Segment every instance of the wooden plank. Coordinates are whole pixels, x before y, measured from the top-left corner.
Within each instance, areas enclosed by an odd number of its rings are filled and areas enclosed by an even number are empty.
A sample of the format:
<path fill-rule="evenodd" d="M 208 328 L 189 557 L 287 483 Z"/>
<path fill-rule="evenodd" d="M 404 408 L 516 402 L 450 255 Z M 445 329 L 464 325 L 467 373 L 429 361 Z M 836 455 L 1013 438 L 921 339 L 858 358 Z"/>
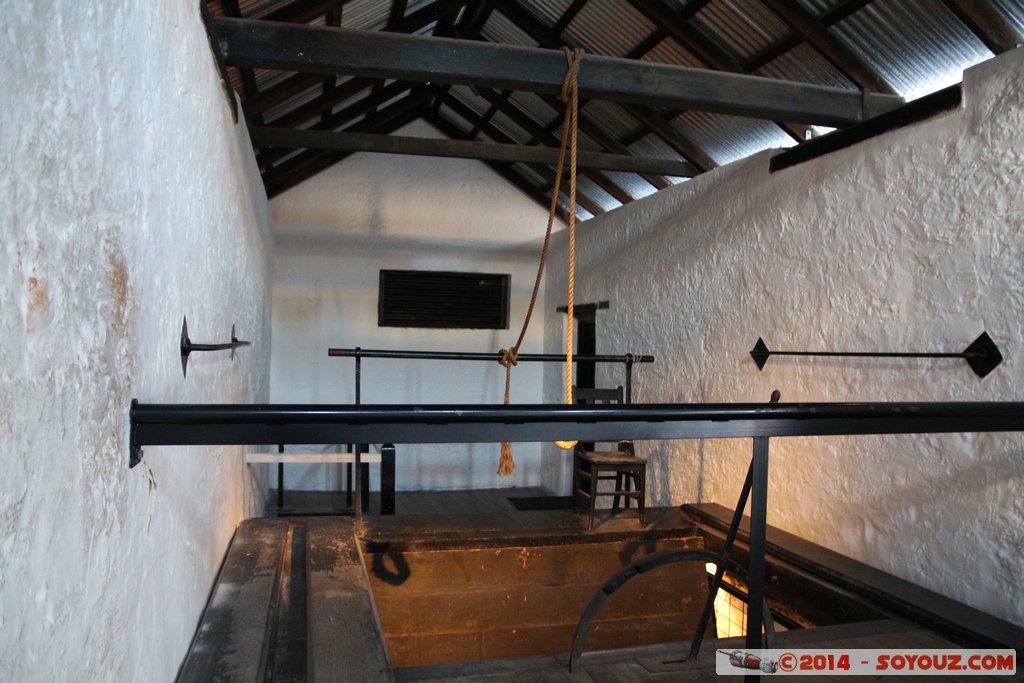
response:
<path fill-rule="evenodd" d="M 565 57 L 560 51 L 444 38 L 213 17 L 212 23 L 228 64 L 241 67 L 271 68 L 323 74 L 340 73 L 371 77 L 480 86 L 551 93 L 559 92 L 565 75 Z M 579 72 L 580 96 L 762 118 L 837 126 L 851 125 L 901 104 L 902 98 L 877 95 L 862 99 L 862 93 L 835 88 L 588 54 Z"/>
<path fill-rule="evenodd" d="M 361 564 L 354 534 L 352 520 L 343 518 L 311 518 L 307 521 L 308 611 L 309 672 L 311 681 L 393 681 L 368 583 Z"/>
<path fill-rule="evenodd" d="M 392 661 L 397 666 L 421 666 L 451 662 L 569 652 L 576 625 L 586 605 L 612 575 L 644 555 L 661 549 L 702 546 L 700 538 L 624 540 L 605 543 L 581 543 L 442 551 L 366 553 L 364 559 Z M 603 648 L 680 639 L 681 634 L 692 635 L 707 593 L 707 576 L 703 563 L 679 563 L 637 576 L 610 597 L 593 623 L 589 647 Z"/>
<path fill-rule="evenodd" d="M 262 680 L 271 635 L 279 570 L 284 553 L 288 522 L 262 519 L 250 519 L 242 522 L 236 530 L 197 632 L 177 678 L 179 682 L 236 681 Z"/>
<path fill-rule="evenodd" d="M 504 163 L 557 164 L 559 150 L 553 147 L 501 144 L 459 140 L 447 140 L 338 131 L 310 130 L 295 130 L 266 127 L 252 127 L 249 132 L 254 145 L 262 147 L 279 147 L 426 156 L 483 160 Z M 581 150 L 577 156 L 577 167 L 688 177 L 696 175 L 699 171 L 690 163 L 667 159 L 657 159 L 608 154 Z"/>

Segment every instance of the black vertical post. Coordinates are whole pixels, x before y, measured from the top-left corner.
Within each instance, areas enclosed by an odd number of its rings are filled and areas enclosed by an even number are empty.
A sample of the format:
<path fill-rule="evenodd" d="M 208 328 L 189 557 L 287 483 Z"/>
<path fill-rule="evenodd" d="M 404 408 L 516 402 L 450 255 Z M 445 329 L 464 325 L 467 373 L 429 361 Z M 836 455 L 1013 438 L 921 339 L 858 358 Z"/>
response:
<path fill-rule="evenodd" d="M 284 507 L 284 463 L 278 463 L 277 471 L 278 481 L 278 488 L 277 497 L 279 510 Z M 278 451 L 279 454 L 284 452 L 284 444 L 278 444 Z"/>
<path fill-rule="evenodd" d="M 355 453 L 355 497 L 354 502 L 355 512 L 357 520 L 361 520 L 362 514 L 362 481 L 361 452 L 362 444 L 355 444 L 354 455 Z M 361 359 L 358 354 L 360 348 L 356 347 L 357 354 L 355 358 L 355 405 L 361 405 Z"/>
<path fill-rule="evenodd" d="M 746 632 L 746 649 L 760 649 L 762 645 L 762 632 L 765 581 L 764 576 L 767 514 L 769 437 L 754 437 L 753 442 L 753 453 L 751 467 L 750 525 L 748 602 Z M 759 680 L 759 675 L 748 676 L 748 680 Z"/>
<path fill-rule="evenodd" d="M 394 515 L 396 511 L 395 500 L 395 478 L 396 450 L 394 444 L 383 444 L 381 451 L 381 515 Z"/>
<path fill-rule="evenodd" d="M 625 384 L 626 384 L 625 391 L 626 396 L 625 399 L 626 404 L 632 404 L 632 373 L 634 360 L 634 356 L 631 354 L 627 354 L 625 364 L 626 373 Z"/>

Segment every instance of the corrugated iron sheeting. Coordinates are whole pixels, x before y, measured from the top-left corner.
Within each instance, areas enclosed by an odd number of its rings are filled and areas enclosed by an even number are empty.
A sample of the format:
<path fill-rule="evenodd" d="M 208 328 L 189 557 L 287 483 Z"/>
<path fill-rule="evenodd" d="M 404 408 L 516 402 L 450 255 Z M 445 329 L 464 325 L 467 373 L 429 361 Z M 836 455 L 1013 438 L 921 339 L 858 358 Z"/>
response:
<path fill-rule="evenodd" d="M 457 99 L 465 104 L 476 113 L 481 115 L 487 111 L 491 104 L 484 98 L 476 94 L 467 86 L 457 85 L 453 85 L 450 89 L 450 93 Z"/>
<path fill-rule="evenodd" d="M 683 160 L 682 156 L 654 134 L 648 134 L 643 137 L 629 146 L 629 148 L 636 156 L 643 157 L 659 158 L 675 160 Z"/>
<path fill-rule="evenodd" d="M 623 205 L 623 204 L 586 176 L 578 175 L 577 180 L 577 194 L 581 193 L 594 204 L 604 211 L 609 211 Z M 568 190 L 568 177 L 562 182 L 567 192 Z"/>
<path fill-rule="evenodd" d="M 380 30 L 385 27 L 390 13 L 391 3 L 385 0 L 353 0 L 344 5 L 342 16 L 342 27 L 349 28 L 371 30 Z"/>
<path fill-rule="evenodd" d="M 623 56 L 655 30 L 655 26 L 629 4 L 623 0 L 590 0 L 568 25 L 565 34 L 571 44 L 585 47 L 588 52 L 612 56 Z"/>
<path fill-rule="evenodd" d="M 856 51 L 900 94 L 909 99 L 914 99 L 961 80 L 963 69 L 992 57 L 990 51 L 950 12 L 939 2 L 918 3 L 901 0 L 876 0 L 871 4 L 834 26 L 832 31 Z"/>
<path fill-rule="evenodd" d="M 511 94 L 509 101 L 525 113 L 532 119 L 540 125 L 545 126 L 557 118 L 561 118 L 562 113 L 553 109 L 541 97 L 536 94 L 522 91 L 518 91 Z"/>
<path fill-rule="evenodd" d="M 293 71 L 283 71 L 272 69 L 255 69 L 254 72 L 256 82 L 259 91 L 264 91 L 298 73 Z"/>
<path fill-rule="evenodd" d="M 857 89 L 856 85 L 850 81 L 812 47 L 806 44 L 802 44 L 770 62 L 755 72 L 756 75 L 783 80 L 794 81 L 853 90 Z"/>
<path fill-rule="evenodd" d="M 321 85 L 316 85 L 309 88 L 298 95 L 267 109 L 263 115 L 265 121 L 271 126 L 274 120 L 310 102 L 323 94 L 323 89 Z"/>
<path fill-rule="evenodd" d="M 633 199 L 638 199 L 649 195 L 655 193 L 657 189 L 637 174 L 617 171 L 603 171 L 607 176 L 614 181 L 628 193 Z"/>
<path fill-rule="evenodd" d="M 529 140 L 531 136 L 522 128 L 515 123 L 507 116 L 498 110 L 492 117 L 490 122 L 499 130 L 504 133 L 512 139 L 519 143 L 524 143 Z"/>
<path fill-rule="evenodd" d="M 583 109 L 582 113 L 599 128 L 604 132 L 617 139 L 623 138 L 637 129 L 640 124 L 620 106 L 612 102 L 604 100 L 590 100 Z"/>
<path fill-rule="evenodd" d="M 702 60 L 673 39 L 667 38 L 641 58 L 646 61 L 684 66 L 695 68 L 706 68 L 706 64 Z"/>
<path fill-rule="evenodd" d="M 521 45 L 535 47 L 539 44 L 504 15 L 496 11 L 491 13 L 481 32 L 484 38 L 492 42 L 511 45 Z"/>
<path fill-rule="evenodd" d="M 1018 33 L 1024 35 L 1024 1 L 1020 0 L 992 0 L 993 4 L 1008 21 L 1017 29 Z"/>
<path fill-rule="evenodd" d="M 773 43 L 788 32 L 788 26 L 759 0 L 715 0 L 702 9 L 691 21 L 693 25 L 700 28 L 714 38 L 730 52 L 745 60 Z"/>
<path fill-rule="evenodd" d="M 699 112 L 687 112 L 671 122 L 671 127 L 695 143 L 720 166 L 756 153 L 765 149 L 793 146 L 796 142 L 778 126 L 771 122 L 739 117 Z"/>
<path fill-rule="evenodd" d="M 548 26 L 553 27 L 565 12 L 572 5 L 573 0 L 533 0 L 529 2 L 529 9 L 533 11 L 537 17 L 543 19 Z"/>
<path fill-rule="evenodd" d="M 472 125 L 456 113 L 449 107 L 446 105 L 442 105 L 438 110 L 440 115 L 458 128 L 464 133 L 468 133 L 472 129 Z"/>

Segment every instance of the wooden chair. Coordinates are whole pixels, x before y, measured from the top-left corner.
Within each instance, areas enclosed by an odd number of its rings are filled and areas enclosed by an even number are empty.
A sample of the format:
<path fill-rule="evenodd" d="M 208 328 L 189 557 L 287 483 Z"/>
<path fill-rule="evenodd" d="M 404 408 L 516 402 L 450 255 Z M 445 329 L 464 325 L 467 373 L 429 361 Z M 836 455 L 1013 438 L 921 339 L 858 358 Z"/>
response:
<path fill-rule="evenodd" d="M 576 506 L 588 508 L 588 531 L 592 530 L 597 498 L 613 496 L 612 514 L 617 513 L 621 499 L 625 500 L 624 507 L 630 507 L 630 500 L 636 500 L 640 526 L 644 526 L 645 495 L 646 489 L 646 460 L 636 456 L 632 441 L 618 441 L 616 450 L 595 450 L 595 444 L 582 442 L 575 445 L 574 454 L 573 496 Z M 574 388 L 574 397 L 577 404 L 600 404 L 623 403 L 623 390 L 621 386 L 614 389 L 602 388 Z M 614 481 L 613 489 L 604 491 L 598 489 L 600 481 Z"/>

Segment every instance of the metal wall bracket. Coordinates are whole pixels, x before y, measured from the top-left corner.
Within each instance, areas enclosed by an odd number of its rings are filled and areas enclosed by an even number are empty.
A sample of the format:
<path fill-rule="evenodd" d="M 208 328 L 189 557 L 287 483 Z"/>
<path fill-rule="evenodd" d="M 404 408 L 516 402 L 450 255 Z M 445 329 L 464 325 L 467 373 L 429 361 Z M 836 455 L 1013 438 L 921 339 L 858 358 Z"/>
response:
<path fill-rule="evenodd" d="M 183 377 L 187 376 L 187 370 L 188 358 L 191 353 L 195 351 L 201 352 L 223 350 L 231 349 L 231 357 L 233 360 L 236 348 L 253 344 L 251 342 L 236 339 L 235 326 L 233 323 L 231 330 L 231 341 L 227 343 L 214 344 L 194 343 L 189 339 L 187 325 L 187 318 L 183 318 L 183 323 L 180 342 L 180 351 Z"/>
<path fill-rule="evenodd" d="M 998 347 L 988 334 L 984 331 L 964 351 L 957 353 L 887 352 L 836 352 L 814 351 L 775 351 L 768 348 L 760 336 L 750 354 L 759 370 L 763 369 L 770 356 L 776 355 L 789 356 L 850 357 L 922 358 L 963 358 L 979 378 L 985 377 L 1002 362 L 1003 357 Z"/>

